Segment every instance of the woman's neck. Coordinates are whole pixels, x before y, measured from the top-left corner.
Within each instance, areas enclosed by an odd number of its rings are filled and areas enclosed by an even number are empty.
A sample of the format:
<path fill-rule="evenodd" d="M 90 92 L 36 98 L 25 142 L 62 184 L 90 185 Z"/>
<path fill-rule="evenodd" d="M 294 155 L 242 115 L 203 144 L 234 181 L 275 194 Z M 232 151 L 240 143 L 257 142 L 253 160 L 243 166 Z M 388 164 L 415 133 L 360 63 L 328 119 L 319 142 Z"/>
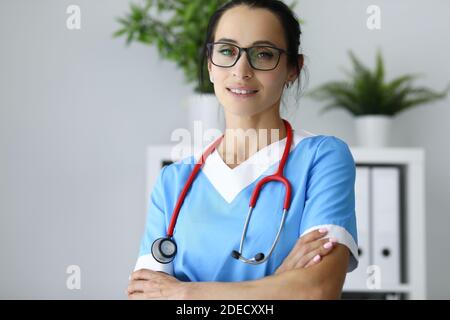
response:
<path fill-rule="evenodd" d="M 218 147 L 218 151 L 223 160 L 230 168 L 234 168 L 260 150 L 268 145 L 283 139 L 287 136 L 286 128 L 278 112 L 275 114 L 260 114 L 255 116 L 245 117 L 240 117 L 233 115 L 226 114 L 226 126 L 224 138 Z"/>

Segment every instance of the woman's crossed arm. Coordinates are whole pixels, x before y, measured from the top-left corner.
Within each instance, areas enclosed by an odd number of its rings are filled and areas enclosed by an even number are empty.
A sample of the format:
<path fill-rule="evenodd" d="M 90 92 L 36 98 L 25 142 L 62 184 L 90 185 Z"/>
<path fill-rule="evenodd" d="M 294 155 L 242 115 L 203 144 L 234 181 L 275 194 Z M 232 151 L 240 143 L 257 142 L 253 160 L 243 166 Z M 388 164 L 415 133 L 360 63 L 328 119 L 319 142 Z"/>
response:
<path fill-rule="evenodd" d="M 242 300 L 261 299 L 339 299 L 340 297 L 349 261 L 349 251 L 346 246 L 334 243 L 323 247 L 328 242 L 334 242 L 326 239 L 319 239 L 324 236 L 317 231 L 313 231 L 300 239 L 289 255 L 278 269 L 275 274 L 257 280 L 238 282 L 181 282 L 174 277 L 164 273 L 143 269 L 137 271 L 132 274 L 127 292 L 130 299 L 216 299 L 231 300 L 238 299 Z"/>

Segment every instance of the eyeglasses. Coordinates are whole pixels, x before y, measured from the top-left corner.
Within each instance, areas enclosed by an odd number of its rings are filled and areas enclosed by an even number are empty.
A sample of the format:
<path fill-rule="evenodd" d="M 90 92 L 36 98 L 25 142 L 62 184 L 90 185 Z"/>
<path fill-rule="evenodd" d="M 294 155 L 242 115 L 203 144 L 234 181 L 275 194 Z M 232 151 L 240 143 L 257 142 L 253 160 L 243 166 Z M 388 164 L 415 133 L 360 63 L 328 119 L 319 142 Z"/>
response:
<path fill-rule="evenodd" d="M 207 46 L 208 52 L 212 63 L 217 66 L 226 68 L 234 66 L 240 58 L 243 50 L 247 53 L 247 59 L 253 69 L 264 71 L 269 71 L 275 69 L 279 63 L 280 57 L 282 53 L 289 54 L 287 51 L 282 49 L 271 46 L 257 46 L 246 48 L 242 48 L 238 46 L 224 42 L 217 42 L 213 43 L 208 43 Z"/>

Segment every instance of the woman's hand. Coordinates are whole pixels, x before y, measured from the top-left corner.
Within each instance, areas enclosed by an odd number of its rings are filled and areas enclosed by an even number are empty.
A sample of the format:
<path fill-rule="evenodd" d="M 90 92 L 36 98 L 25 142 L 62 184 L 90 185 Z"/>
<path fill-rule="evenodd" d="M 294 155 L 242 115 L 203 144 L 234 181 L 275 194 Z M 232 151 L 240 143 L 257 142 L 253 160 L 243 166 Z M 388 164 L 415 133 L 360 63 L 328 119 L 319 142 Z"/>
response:
<path fill-rule="evenodd" d="M 276 274 L 290 270 L 300 268 L 307 268 L 319 263 L 322 257 L 328 254 L 334 247 L 337 240 L 333 238 L 329 239 L 324 237 L 328 230 L 324 229 L 319 229 L 310 232 L 299 239 L 294 247 L 289 254 L 278 268 L 275 273 Z"/>
<path fill-rule="evenodd" d="M 150 299 L 163 300 L 168 299 L 172 300 L 184 299 L 187 285 L 189 283 L 180 281 L 174 277 L 165 273 L 146 269 L 142 269 L 132 273 L 127 291 L 128 297 L 130 299 Z"/>

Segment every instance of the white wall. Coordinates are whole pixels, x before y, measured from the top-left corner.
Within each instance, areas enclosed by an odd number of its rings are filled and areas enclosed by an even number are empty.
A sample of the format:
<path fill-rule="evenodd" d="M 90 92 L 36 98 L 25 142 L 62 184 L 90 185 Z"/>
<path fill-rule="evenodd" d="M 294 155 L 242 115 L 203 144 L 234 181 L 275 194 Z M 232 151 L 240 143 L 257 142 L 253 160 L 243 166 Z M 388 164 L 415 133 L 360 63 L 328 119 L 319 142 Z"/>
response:
<path fill-rule="evenodd" d="M 329 80 L 342 79 L 339 67 L 351 68 L 346 50 L 351 49 L 368 65 L 374 66 L 376 49 L 381 48 L 384 55 L 388 79 L 407 73 L 418 73 L 426 76 L 416 83 L 439 90 L 444 89 L 450 81 L 450 63 L 448 59 L 450 44 L 448 37 L 450 30 L 450 2 L 445 0 L 421 1 L 416 0 L 376 1 L 347 0 L 343 1 L 325 0 L 318 1 L 302 0 L 298 12 L 305 20 L 303 50 L 309 56 L 310 88 Z M 435 104 L 421 106 L 398 115 L 394 120 L 392 145 L 397 146 L 424 147 L 426 153 L 426 187 L 427 273 L 427 289 L 429 298 L 440 299 L 450 299 L 450 278 L 447 273 L 450 268 L 450 251 L 447 244 L 450 240 L 447 228 L 450 223 L 450 199 L 447 194 L 450 189 L 450 171 L 447 166 L 450 161 L 450 145 L 448 130 L 450 118 L 450 95 L 445 99 Z M 320 117 L 317 113 L 321 106 L 316 102 L 303 99 L 297 116 L 298 124 L 302 124 L 311 131 L 333 134 L 341 137 L 350 144 L 355 143 L 352 118 L 344 111 L 334 111 Z M 380 6 L 382 19 L 381 30 L 371 31 L 365 27 L 366 8 L 373 3 Z"/>
<path fill-rule="evenodd" d="M 128 11 L 128 1 L 86 0 L 67 1 L 63 0 L 1 0 L 0 5 L 0 219 L 0 298 L 124 298 L 128 275 L 136 259 L 145 216 L 145 148 L 150 144 L 169 142 L 172 129 L 187 126 L 183 101 L 192 90 L 192 85 L 185 84 L 182 72 L 171 62 L 160 59 L 155 48 L 136 44 L 125 48 L 124 39 L 112 39 L 111 35 L 119 26 L 113 19 Z M 444 0 L 422 1 L 415 0 L 379 1 L 375 2 L 356 0 L 334 1 L 301 0 L 296 12 L 307 22 L 303 27 L 303 51 L 308 57 L 309 89 L 328 80 L 341 78 L 340 66 L 350 67 L 347 50 L 351 48 L 366 64 L 373 65 L 376 48 L 381 47 L 386 61 L 388 79 L 404 73 L 423 73 L 427 76 L 420 83 L 440 90 L 450 81 L 450 64 L 445 58 L 450 50 L 448 39 L 450 2 Z M 393 142 L 395 146 L 425 147 L 426 153 L 426 173 L 428 280 L 429 298 L 450 298 L 450 279 L 445 272 L 450 269 L 449 236 L 445 229 L 450 223 L 450 200 L 448 196 L 450 173 L 445 164 L 450 163 L 450 143 L 447 138 L 447 122 L 450 117 L 448 98 L 439 103 L 410 110 L 395 119 Z M 293 123 L 309 131 L 339 136 L 351 145 L 355 143 L 352 117 L 340 109 L 319 117 L 320 104 L 303 98 Z M 371 31 L 366 28 L 366 7 L 371 4 L 378 4 L 382 11 L 382 30 Z M 71 31 L 66 28 L 66 9 L 71 3 L 81 6 L 82 20 L 81 30 Z M 66 267 L 78 264 L 81 268 L 81 290 L 71 291 L 66 288 Z"/>

